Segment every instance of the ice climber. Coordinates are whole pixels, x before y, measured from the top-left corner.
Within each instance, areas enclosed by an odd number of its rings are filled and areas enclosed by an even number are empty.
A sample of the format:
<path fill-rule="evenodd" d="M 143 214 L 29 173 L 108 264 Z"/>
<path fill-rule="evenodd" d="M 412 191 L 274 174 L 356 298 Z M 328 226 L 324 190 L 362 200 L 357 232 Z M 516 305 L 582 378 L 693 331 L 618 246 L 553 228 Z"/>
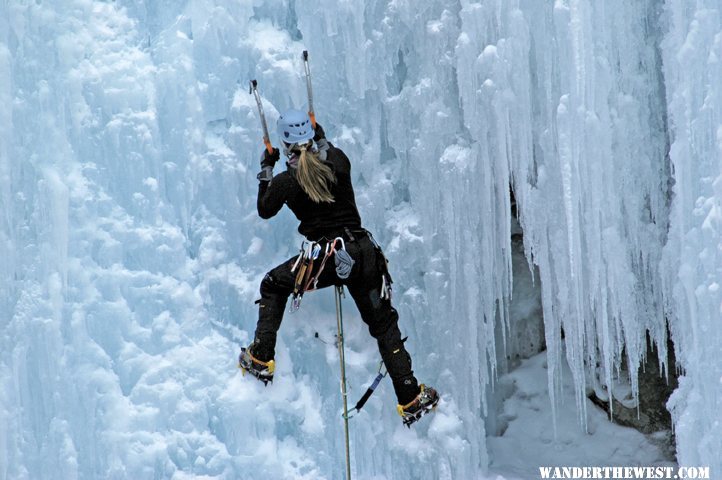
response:
<path fill-rule="evenodd" d="M 273 169 L 280 156 L 279 149 L 263 150 L 257 204 L 258 214 L 265 219 L 273 218 L 286 203 L 300 221 L 299 232 L 308 239 L 302 253 L 284 262 L 266 274 L 260 285 L 259 315 L 254 340 L 240 355 L 239 366 L 265 383 L 272 381 L 275 367 L 274 358 L 276 339 L 289 296 L 293 295 L 292 309 L 297 306 L 304 291 L 335 285 L 346 285 L 371 335 L 377 340 L 380 353 L 392 381 L 399 404 L 397 408 L 405 424 L 409 425 L 436 406 L 440 397 L 435 389 L 418 383 L 413 373 L 411 358 L 404 345 L 398 325 L 398 313 L 391 305 L 390 290 L 391 282 L 384 254 L 369 232 L 363 228 L 356 204 L 350 173 L 351 164 L 344 152 L 326 140 L 323 128 L 317 123 L 315 130 L 307 112 L 292 109 L 282 114 L 277 123 L 277 129 L 287 161 L 287 170 L 273 176 Z"/>

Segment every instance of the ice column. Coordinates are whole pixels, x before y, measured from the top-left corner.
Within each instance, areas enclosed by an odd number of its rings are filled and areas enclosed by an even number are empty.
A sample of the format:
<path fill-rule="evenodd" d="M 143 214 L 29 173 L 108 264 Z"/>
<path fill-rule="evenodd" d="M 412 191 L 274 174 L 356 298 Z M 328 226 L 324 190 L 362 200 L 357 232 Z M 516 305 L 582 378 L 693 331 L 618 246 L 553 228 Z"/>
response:
<path fill-rule="evenodd" d="M 695 2 L 669 1 L 664 5 L 669 27 L 662 46 L 669 112 L 671 144 L 670 157 L 674 170 L 674 183 L 669 239 L 664 252 L 665 303 L 675 344 L 677 359 L 683 369 L 680 386 L 670 400 L 677 439 L 678 461 L 685 465 L 710 466 L 713 477 L 722 471 L 722 334 L 720 329 L 722 314 L 722 88 L 722 12 L 718 2 L 706 1 Z"/>
<path fill-rule="evenodd" d="M 645 351 L 645 331 L 649 329 L 652 339 L 665 351 L 665 323 L 660 300 L 658 264 L 666 228 L 665 108 L 658 54 L 655 45 L 659 37 L 656 2 L 604 3 L 573 0 L 553 3 L 523 2 L 519 6 L 527 23 L 531 41 L 527 63 L 520 63 L 515 69 L 507 68 L 508 77 L 524 77 L 528 83 L 510 82 L 514 94 L 530 103 L 526 113 L 512 117 L 512 143 L 520 144 L 521 154 L 509 160 L 528 257 L 540 268 L 552 397 L 557 387 L 559 359 L 564 352 L 571 367 L 577 389 L 577 406 L 583 418 L 585 387 L 605 385 L 609 390 L 622 362 L 634 373 Z M 632 390 L 636 393 L 636 374 L 631 375 Z M 524 127 L 532 124 L 531 135 Z M 600 387 L 598 394 L 609 395 Z M 513 62 L 505 56 L 504 65 Z M 563 331 L 564 349 L 560 340 Z"/>

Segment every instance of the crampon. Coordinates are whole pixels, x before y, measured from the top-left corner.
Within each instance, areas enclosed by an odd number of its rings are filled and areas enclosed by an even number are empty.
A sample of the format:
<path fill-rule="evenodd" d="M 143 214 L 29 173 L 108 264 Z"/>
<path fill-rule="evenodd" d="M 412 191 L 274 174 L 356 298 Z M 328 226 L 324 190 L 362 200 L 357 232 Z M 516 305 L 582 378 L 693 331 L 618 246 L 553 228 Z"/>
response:
<path fill-rule="evenodd" d="M 274 360 L 264 362 L 254 357 L 250 351 L 250 347 L 248 348 L 242 348 L 239 358 L 239 363 L 238 367 L 242 370 L 243 375 L 248 372 L 266 385 L 274 380 L 273 379 L 275 368 L 275 364 Z"/>
<path fill-rule="evenodd" d="M 406 405 L 398 405 L 397 410 L 403 421 L 403 424 L 409 428 L 414 423 L 418 421 L 421 417 L 435 409 L 439 401 L 439 396 L 436 390 L 431 387 L 426 387 L 423 383 L 419 386 L 421 390 L 418 396 L 411 402 Z"/>

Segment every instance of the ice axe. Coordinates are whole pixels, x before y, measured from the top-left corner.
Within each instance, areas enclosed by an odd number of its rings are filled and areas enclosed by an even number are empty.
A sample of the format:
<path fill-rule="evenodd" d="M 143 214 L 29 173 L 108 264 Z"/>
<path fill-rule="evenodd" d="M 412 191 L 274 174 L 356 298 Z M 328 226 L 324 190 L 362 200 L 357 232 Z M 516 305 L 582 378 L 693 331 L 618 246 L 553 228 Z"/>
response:
<path fill-rule="evenodd" d="M 273 148 L 271 144 L 266 120 L 264 112 L 260 95 L 257 88 L 257 82 L 255 79 L 250 81 L 249 94 L 254 94 L 258 109 L 262 127 L 263 131 L 263 141 L 268 152 L 270 155 L 273 151 Z"/>
<path fill-rule="evenodd" d="M 308 113 L 311 120 L 312 125 L 315 130 L 316 127 L 316 122 L 315 115 L 313 107 L 313 96 L 311 80 L 311 76 L 309 64 L 308 59 L 308 51 L 304 49 L 303 54 L 304 66 L 305 70 L 306 80 L 308 99 L 308 106 L 309 110 Z"/>

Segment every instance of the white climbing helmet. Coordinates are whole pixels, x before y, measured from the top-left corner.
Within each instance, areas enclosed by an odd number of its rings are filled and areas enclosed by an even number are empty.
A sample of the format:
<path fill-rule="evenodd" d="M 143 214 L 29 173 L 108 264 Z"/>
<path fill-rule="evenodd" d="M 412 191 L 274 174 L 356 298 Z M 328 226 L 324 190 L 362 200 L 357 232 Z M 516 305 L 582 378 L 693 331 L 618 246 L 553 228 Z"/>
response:
<path fill-rule="evenodd" d="M 293 145 L 306 143 L 312 139 L 315 133 L 308 113 L 297 109 L 289 109 L 280 115 L 277 122 L 277 131 L 281 141 L 285 144 Z"/>

